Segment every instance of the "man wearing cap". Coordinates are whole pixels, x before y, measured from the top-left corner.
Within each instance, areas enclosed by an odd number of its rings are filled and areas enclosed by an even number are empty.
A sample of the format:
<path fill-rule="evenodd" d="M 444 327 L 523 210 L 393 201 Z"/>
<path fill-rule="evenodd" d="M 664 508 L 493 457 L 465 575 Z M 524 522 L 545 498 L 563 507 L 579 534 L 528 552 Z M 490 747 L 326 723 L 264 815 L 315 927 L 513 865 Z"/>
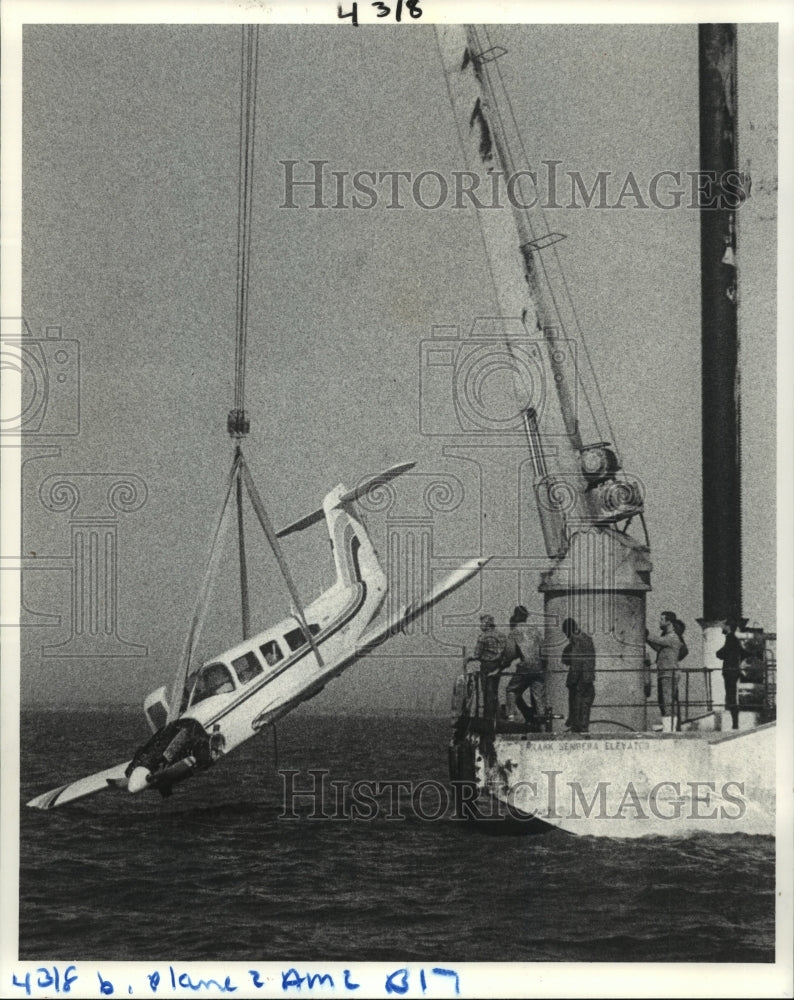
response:
<path fill-rule="evenodd" d="M 510 629 L 508 633 L 504 657 L 504 664 L 515 671 L 506 688 L 506 706 L 508 721 L 515 721 L 517 708 L 528 724 L 540 722 L 545 713 L 545 672 L 540 635 L 537 629 L 531 627 L 527 629 L 522 628 L 530 616 L 525 606 L 516 606 L 510 618 Z M 522 696 L 528 689 L 534 706 L 527 705 Z"/>
<path fill-rule="evenodd" d="M 498 701 L 498 687 L 506 641 L 505 636 L 496 629 L 494 617 L 488 613 L 480 616 L 481 632 L 477 639 L 473 655 L 469 660 L 478 660 L 480 664 L 484 697 L 484 713 L 486 718 L 495 718 Z"/>

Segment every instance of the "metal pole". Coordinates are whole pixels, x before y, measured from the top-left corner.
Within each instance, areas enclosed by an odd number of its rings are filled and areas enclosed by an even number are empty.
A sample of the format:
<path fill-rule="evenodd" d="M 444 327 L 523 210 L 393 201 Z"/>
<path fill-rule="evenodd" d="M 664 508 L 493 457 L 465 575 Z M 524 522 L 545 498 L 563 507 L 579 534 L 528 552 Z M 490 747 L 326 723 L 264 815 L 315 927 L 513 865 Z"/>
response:
<path fill-rule="evenodd" d="M 731 171 L 737 177 L 736 112 L 736 24 L 700 24 L 699 29 L 700 140 L 701 185 L 699 199 L 701 232 L 702 320 L 702 428 L 704 620 L 713 622 L 741 616 L 741 489 L 739 443 L 739 396 L 735 200 L 723 183 Z"/>

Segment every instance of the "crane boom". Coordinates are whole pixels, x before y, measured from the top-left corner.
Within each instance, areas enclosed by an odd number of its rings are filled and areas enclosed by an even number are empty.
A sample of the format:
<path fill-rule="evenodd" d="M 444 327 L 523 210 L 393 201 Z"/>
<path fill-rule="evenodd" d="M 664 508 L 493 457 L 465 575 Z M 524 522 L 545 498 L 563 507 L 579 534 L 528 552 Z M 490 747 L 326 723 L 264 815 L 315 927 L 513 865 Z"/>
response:
<path fill-rule="evenodd" d="M 551 231 L 542 208 L 498 64 L 506 49 L 491 45 L 484 27 L 445 25 L 436 28 L 440 54 L 467 167 L 473 174 L 493 180 L 500 171 L 507 187 L 510 211 L 483 210 L 475 200 L 501 317 L 520 317 L 528 340 L 543 347 L 544 371 L 537 381 L 543 392 L 521 380 L 520 365 L 516 365 L 516 392 L 535 472 L 535 498 L 549 557 L 564 557 L 573 531 L 614 525 L 643 513 L 643 500 L 639 483 L 623 471 L 610 424 L 589 360 L 556 248 L 564 234 Z M 509 343 L 510 350 L 520 352 L 523 345 Z"/>

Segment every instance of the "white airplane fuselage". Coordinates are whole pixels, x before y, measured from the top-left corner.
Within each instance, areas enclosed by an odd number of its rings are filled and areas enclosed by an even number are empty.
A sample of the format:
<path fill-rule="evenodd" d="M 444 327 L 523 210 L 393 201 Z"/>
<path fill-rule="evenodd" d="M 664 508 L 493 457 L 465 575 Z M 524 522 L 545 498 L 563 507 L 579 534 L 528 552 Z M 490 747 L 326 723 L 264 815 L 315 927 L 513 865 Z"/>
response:
<path fill-rule="evenodd" d="M 356 659 L 359 640 L 380 610 L 387 592 L 387 579 L 368 534 L 347 504 L 338 504 L 344 488 L 339 487 L 325 498 L 324 510 L 338 576 L 335 584 L 306 607 L 303 615 L 314 642 L 310 646 L 297 616 L 291 616 L 214 657 L 187 678 L 179 720 L 192 719 L 199 723 L 224 754 L 231 751 L 301 703 L 317 694 L 326 683 Z M 133 770 L 127 788 L 134 793 L 150 786 L 150 776 Z M 159 703 L 166 712 L 164 687 L 147 699 L 147 704 Z M 171 784 L 190 776 L 194 769 L 178 770 Z"/>
<path fill-rule="evenodd" d="M 314 635 L 315 646 L 322 660 L 321 666 L 314 649 L 305 642 L 292 652 L 284 637 L 300 635 L 301 629 L 297 618 L 289 618 L 214 658 L 210 663 L 225 665 L 234 689 L 211 695 L 188 707 L 180 717 L 196 719 L 209 733 L 218 725 L 227 753 L 307 698 L 313 696 L 339 671 L 337 664 L 355 650 L 357 641 L 382 604 L 386 592 L 362 581 L 349 588 L 333 588 L 305 609 L 308 626 L 318 625 L 320 630 Z M 261 651 L 275 643 L 285 648 L 283 660 L 270 664 Z M 253 659 L 262 670 L 249 678 L 241 681 L 238 670 L 246 677 Z"/>
<path fill-rule="evenodd" d="M 214 763 L 319 691 L 333 678 L 478 573 L 488 559 L 472 558 L 416 600 L 373 627 L 388 591 L 388 581 L 365 527 L 353 511 L 352 502 L 374 483 L 386 482 L 410 468 L 411 463 L 396 466 L 349 493 L 340 485 L 326 496 L 322 507 L 281 531 L 281 536 L 306 527 L 325 517 L 336 570 L 336 583 L 304 608 L 301 619 L 296 613 L 214 657 L 184 678 L 182 671 L 169 698 L 165 686 L 151 693 L 144 702 L 144 711 L 153 736 L 135 752 L 131 760 L 35 796 L 27 805 L 48 810 L 108 789 L 125 789 L 133 794 L 150 788 L 168 796 L 173 786 Z"/>

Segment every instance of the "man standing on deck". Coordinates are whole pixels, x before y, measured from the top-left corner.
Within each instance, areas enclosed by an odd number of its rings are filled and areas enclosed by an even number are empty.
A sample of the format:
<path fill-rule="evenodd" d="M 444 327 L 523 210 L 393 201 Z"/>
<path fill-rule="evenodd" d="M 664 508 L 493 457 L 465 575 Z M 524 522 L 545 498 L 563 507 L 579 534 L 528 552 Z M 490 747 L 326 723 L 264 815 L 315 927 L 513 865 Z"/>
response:
<path fill-rule="evenodd" d="M 529 627 L 526 631 L 522 626 L 527 622 L 529 615 L 527 608 L 522 605 L 515 607 L 510 619 L 510 624 L 504 656 L 504 667 L 513 667 L 515 674 L 509 681 L 506 691 L 506 711 L 508 721 L 515 721 L 517 708 L 528 724 L 540 724 L 544 717 L 546 708 L 545 695 L 545 674 L 540 635 L 537 629 Z M 532 706 L 527 705 L 522 696 L 528 689 L 532 700 Z"/>
<path fill-rule="evenodd" d="M 663 611 L 660 617 L 660 635 L 658 639 L 652 639 L 646 635 L 646 641 L 658 654 L 656 659 L 658 698 L 662 719 L 662 732 L 674 732 L 674 716 L 678 699 L 678 664 L 682 648 L 682 642 L 675 628 L 677 617 L 673 612 Z"/>
<path fill-rule="evenodd" d="M 567 618 L 562 622 L 562 631 L 569 640 L 561 656 L 561 662 L 569 667 L 566 683 L 569 694 L 569 715 L 567 724 L 574 733 L 585 733 L 589 731 L 590 714 L 595 694 L 594 682 L 595 676 L 595 649 L 591 636 L 581 631 L 575 619 Z"/>
<path fill-rule="evenodd" d="M 716 656 L 723 661 L 722 671 L 725 689 L 725 706 L 730 712 L 732 719 L 732 729 L 738 729 L 738 721 L 737 686 L 741 673 L 741 663 L 745 656 L 743 648 L 735 633 L 737 626 L 734 621 L 728 620 L 722 628 L 725 639 L 723 647 L 716 652 Z"/>
<path fill-rule="evenodd" d="M 497 709 L 499 679 L 506 642 L 505 636 L 495 628 L 495 621 L 492 615 L 484 614 L 480 616 L 481 632 L 477 639 L 473 655 L 467 662 L 478 660 L 480 664 L 483 691 L 484 707 L 484 714 L 486 718 L 491 719 L 495 718 Z"/>

